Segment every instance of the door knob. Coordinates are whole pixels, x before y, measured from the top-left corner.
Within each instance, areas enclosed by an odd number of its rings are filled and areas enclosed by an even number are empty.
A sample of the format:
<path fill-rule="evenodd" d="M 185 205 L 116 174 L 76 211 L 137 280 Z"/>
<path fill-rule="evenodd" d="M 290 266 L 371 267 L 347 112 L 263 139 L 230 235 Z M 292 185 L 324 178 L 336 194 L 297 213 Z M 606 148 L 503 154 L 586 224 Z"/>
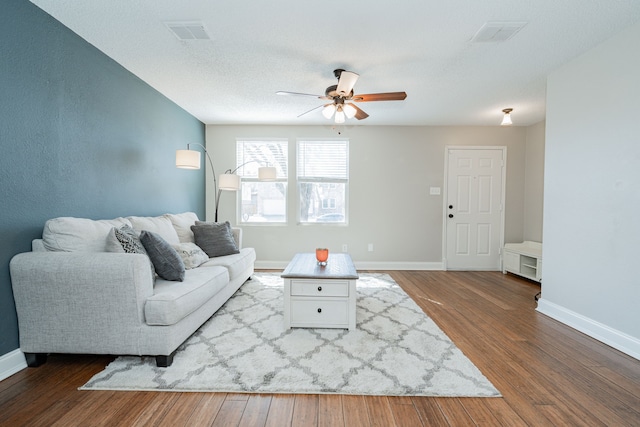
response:
<path fill-rule="evenodd" d="M 317 310 L 318 313 L 321 313 L 322 311 L 321 307 L 320 309 L 319 307 Z"/>
<path fill-rule="evenodd" d="M 448 207 L 449 209 L 453 209 L 453 205 L 449 205 Z"/>
<path fill-rule="evenodd" d="M 453 218 L 455 216 L 453 214 L 449 214 L 448 216 L 449 218 Z"/>

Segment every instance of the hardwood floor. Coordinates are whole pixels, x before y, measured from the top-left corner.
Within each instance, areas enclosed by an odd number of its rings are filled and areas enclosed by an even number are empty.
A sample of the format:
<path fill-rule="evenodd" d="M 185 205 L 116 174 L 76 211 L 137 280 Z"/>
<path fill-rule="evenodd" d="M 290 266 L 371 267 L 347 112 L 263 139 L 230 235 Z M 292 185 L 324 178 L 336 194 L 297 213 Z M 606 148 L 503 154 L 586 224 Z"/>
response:
<path fill-rule="evenodd" d="M 277 395 L 201 393 L 78 391 L 78 387 L 103 368 L 113 358 L 101 356 L 53 355 L 42 367 L 25 369 L 0 383 L 0 426 L 148 426 L 350 426 L 471 426 L 475 425 L 534 426 L 640 426 L 640 362 L 536 312 L 534 296 L 539 290 L 539 285 L 516 276 L 492 272 L 390 271 L 391 275 L 502 393 L 503 398 L 458 398 L 380 397 L 340 395 Z"/>

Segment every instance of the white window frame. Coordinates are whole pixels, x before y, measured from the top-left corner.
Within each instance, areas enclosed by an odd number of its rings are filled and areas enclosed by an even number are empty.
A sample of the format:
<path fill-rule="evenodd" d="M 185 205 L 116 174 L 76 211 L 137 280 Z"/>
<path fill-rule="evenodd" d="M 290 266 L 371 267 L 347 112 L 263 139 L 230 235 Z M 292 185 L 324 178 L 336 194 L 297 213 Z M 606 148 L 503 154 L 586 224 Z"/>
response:
<path fill-rule="evenodd" d="M 296 141 L 296 187 L 297 199 L 296 203 L 297 221 L 299 225 L 323 225 L 344 226 L 348 225 L 349 209 L 349 157 L 350 151 L 348 138 L 298 138 Z M 300 184 L 305 182 L 319 184 L 326 183 L 328 188 L 336 188 L 338 184 L 344 184 L 344 221 L 338 222 L 327 222 L 303 221 L 301 214 L 301 208 L 302 199 L 300 191 Z M 345 143 L 346 156 L 344 168 L 344 175 L 340 177 L 305 176 L 301 163 L 301 146 L 306 143 L 323 143 L 321 142 L 332 143 Z"/>

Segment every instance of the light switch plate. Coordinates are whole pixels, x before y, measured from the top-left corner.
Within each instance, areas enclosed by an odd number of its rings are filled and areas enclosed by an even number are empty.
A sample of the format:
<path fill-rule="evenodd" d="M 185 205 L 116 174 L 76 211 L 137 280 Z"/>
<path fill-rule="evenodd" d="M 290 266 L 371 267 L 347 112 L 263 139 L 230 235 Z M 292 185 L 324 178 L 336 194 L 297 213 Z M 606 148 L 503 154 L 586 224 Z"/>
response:
<path fill-rule="evenodd" d="M 440 195 L 441 193 L 441 188 L 439 187 L 430 187 L 430 195 Z"/>

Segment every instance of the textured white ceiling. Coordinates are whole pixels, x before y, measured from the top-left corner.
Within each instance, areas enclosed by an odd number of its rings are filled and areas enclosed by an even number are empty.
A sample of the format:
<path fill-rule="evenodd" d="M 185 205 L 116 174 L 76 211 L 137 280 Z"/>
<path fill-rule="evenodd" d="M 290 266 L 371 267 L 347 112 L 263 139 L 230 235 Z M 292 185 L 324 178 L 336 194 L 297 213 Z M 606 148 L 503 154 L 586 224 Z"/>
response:
<path fill-rule="evenodd" d="M 262 1 L 256 0 L 31 0 L 31 1 L 204 123 L 211 124 L 327 124 L 319 109 L 300 117 L 296 116 L 323 103 L 315 98 L 276 96 L 275 91 L 290 91 L 322 95 L 326 87 L 337 83 L 332 71 L 337 67 L 360 73 L 354 93 L 407 91 L 406 101 L 358 103 L 371 116 L 363 121 L 349 120 L 347 124 L 370 125 L 498 125 L 503 108 L 512 107 L 514 125 L 529 125 L 544 120 L 546 76 L 561 65 L 640 20 L 640 0 L 332 0 L 316 1 L 282 0 Z M 524 21 L 528 24 L 511 39 L 502 43 L 470 43 L 471 38 L 487 21 Z M 201 21 L 212 40 L 180 41 L 164 23 L 179 21 Z"/>

